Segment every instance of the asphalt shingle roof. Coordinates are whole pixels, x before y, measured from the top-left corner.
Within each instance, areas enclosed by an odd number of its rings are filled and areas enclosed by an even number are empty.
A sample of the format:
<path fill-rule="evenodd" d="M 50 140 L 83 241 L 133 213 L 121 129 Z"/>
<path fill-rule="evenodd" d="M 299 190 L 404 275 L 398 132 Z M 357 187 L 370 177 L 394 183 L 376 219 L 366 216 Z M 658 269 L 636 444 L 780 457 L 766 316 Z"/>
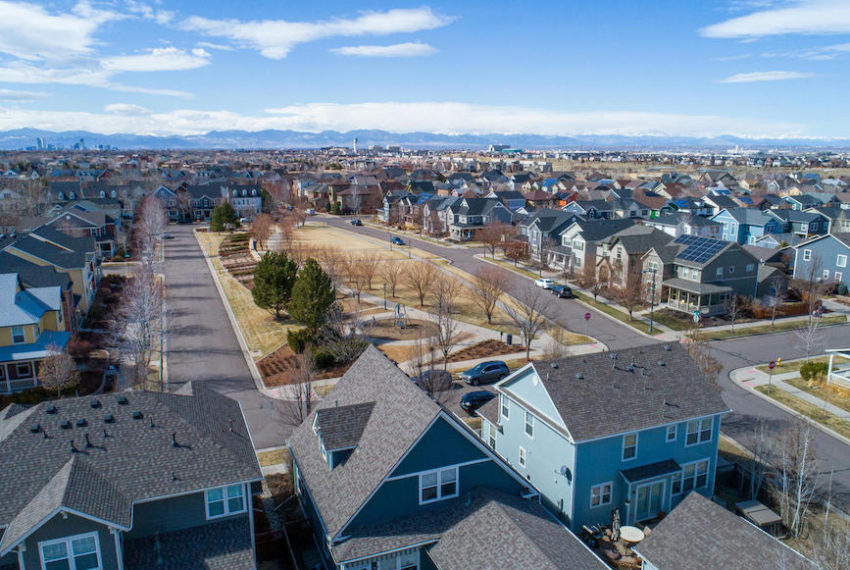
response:
<path fill-rule="evenodd" d="M 317 410 L 316 417 L 316 427 L 318 434 L 327 450 L 333 450 L 356 446 L 368 422 L 374 407 L 374 402 L 327 408 Z"/>
<path fill-rule="evenodd" d="M 728 411 L 717 387 L 702 376 L 686 350 L 680 344 L 658 344 L 627 350 L 584 355 L 549 361 L 538 361 L 531 364 L 547 391 L 573 439 L 579 441 L 604 437 Z M 510 379 L 499 389 L 510 393 Z"/>
<path fill-rule="evenodd" d="M 89 397 L 73 398 L 43 403 L 13 415 L 9 408 L 0 415 L 0 460 L 3 466 L 3 476 L 0 480 L 0 525 L 10 524 L 0 544 L 0 550 L 6 549 L 17 535 L 15 529 L 25 530 L 41 514 L 57 506 L 73 508 L 121 526 L 128 525 L 133 501 L 193 491 L 240 482 L 258 480 L 262 477 L 239 404 L 198 384 L 192 396 L 164 393 L 119 393 L 98 395 L 96 408 Z M 132 418 L 135 411 L 142 412 L 142 419 Z M 48 406 L 55 406 L 55 413 L 48 413 Z M 118 402 L 121 397 L 127 398 L 127 405 Z M 38 432 L 31 430 L 38 423 Z"/>
<path fill-rule="evenodd" d="M 750 570 L 797 569 L 815 569 L 816 565 L 756 527 L 696 492 L 692 492 L 635 548 L 642 557 L 660 570 L 670 570 L 682 568 L 684 563 L 691 570 L 714 570 L 718 568 L 746 568 Z"/>

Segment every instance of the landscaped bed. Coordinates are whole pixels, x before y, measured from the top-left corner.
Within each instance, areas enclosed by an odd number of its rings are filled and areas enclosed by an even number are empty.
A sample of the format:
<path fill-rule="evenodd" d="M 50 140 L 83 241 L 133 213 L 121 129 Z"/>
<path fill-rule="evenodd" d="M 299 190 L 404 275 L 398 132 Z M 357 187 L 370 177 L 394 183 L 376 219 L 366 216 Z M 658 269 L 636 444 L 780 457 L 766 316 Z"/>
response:
<path fill-rule="evenodd" d="M 490 339 L 475 344 L 455 352 L 449 355 L 448 362 L 459 362 L 496 356 L 521 352 L 524 350 L 521 346 L 510 346 L 498 340 Z"/>
<path fill-rule="evenodd" d="M 297 381 L 298 362 L 299 358 L 287 344 L 258 361 L 257 366 L 267 387 L 273 387 L 291 384 Z M 341 377 L 349 369 L 350 364 L 335 364 L 330 367 L 317 373 L 315 379 L 325 379 Z"/>
<path fill-rule="evenodd" d="M 412 319 L 408 320 L 404 328 L 399 328 L 395 318 L 376 320 L 372 326 L 371 321 L 366 322 L 364 328 L 364 334 L 369 337 L 379 340 L 414 340 L 418 338 L 429 338 L 435 336 L 438 332 L 437 326 L 427 321 Z"/>

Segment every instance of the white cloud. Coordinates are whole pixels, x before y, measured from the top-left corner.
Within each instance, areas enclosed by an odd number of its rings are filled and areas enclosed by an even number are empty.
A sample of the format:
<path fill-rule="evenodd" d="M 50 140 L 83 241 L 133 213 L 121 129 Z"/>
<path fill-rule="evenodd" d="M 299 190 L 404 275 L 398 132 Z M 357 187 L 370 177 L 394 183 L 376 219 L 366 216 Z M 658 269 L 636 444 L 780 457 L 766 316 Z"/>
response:
<path fill-rule="evenodd" d="M 206 48 L 223 51 L 232 51 L 235 49 L 231 46 L 209 42 L 201 41 L 197 42 L 197 46 L 202 48 Z"/>
<path fill-rule="evenodd" d="M 759 55 L 760 57 L 767 58 L 797 58 L 811 60 L 831 60 L 846 54 L 850 54 L 850 43 L 844 43 L 833 45 L 825 46 L 789 51 L 766 52 Z"/>
<path fill-rule="evenodd" d="M 77 3 L 70 13 L 50 13 L 44 7 L 31 3 L 0 0 L 0 51 L 25 60 L 58 59 L 76 55 L 91 53 L 95 33 L 102 24 L 123 18 L 118 14 L 111 11 L 95 8 L 85 1 Z"/>
<path fill-rule="evenodd" d="M 260 20 L 256 21 L 216 20 L 195 16 L 188 19 L 184 24 L 185 29 L 199 32 L 206 35 L 228 39 L 240 46 L 258 50 L 263 56 L 273 59 L 282 59 L 298 44 L 334 37 L 347 37 L 417 32 L 442 27 L 452 22 L 453 18 L 437 14 L 428 7 L 411 9 L 394 9 L 382 12 L 374 11 L 366 12 L 354 18 L 337 18 L 314 22 L 291 22 L 283 20 Z"/>
<path fill-rule="evenodd" d="M 202 111 L 186 109 L 163 113 L 135 114 L 115 112 L 133 110 L 126 106 L 114 107 L 107 113 L 68 112 L 0 109 L 0 130 L 29 127 L 57 130 L 82 129 L 108 134 L 121 133 L 168 135 L 189 135 L 229 129 L 256 131 L 267 129 L 289 129 L 312 132 L 326 130 L 381 129 L 394 132 L 424 131 L 447 134 L 468 133 L 567 135 L 589 134 L 711 136 L 724 134 L 761 137 L 779 137 L 802 136 L 804 130 L 798 125 L 719 116 L 640 112 L 598 112 L 576 113 L 530 109 L 521 107 L 476 105 L 456 102 L 430 102 L 408 103 L 381 102 L 353 104 L 309 103 L 268 110 L 265 114 L 245 115 L 229 111 Z"/>
<path fill-rule="evenodd" d="M 761 82 L 780 81 L 809 78 L 814 76 L 814 74 L 801 72 L 787 71 L 763 71 L 759 72 L 739 73 L 720 80 L 721 83 L 746 83 Z"/>
<path fill-rule="evenodd" d="M 38 66 L 28 63 L 17 61 L 0 67 L 0 82 L 27 84 L 52 84 L 81 85 L 107 89 L 117 91 L 191 98 L 192 94 L 187 92 L 169 89 L 151 88 L 132 86 L 111 82 L 112 72 L 108 72 L 99 67 L 96 62 L 65 67 L 50 67 Z"/>
<path fill-rule="evenodd" d="M 410 57 L 431 55 L 437 51 L 433 46 L 424 43 L 416 42 L 408 42 L 399 44 L 385 45 L 371 45 L 349 46 L 331 49 L 331 51 L 340 55 L 353 56 L 380 57 Z"/>
<path fill-rule="evenodd" d="M 0 101 L 13 102 L 30 102 L 47 98 L 50 94 L 42 92 L 26 91 L 21 91 L 5 89 L 0 89 Z"/>
<path fill-rule="evenodd" d="M 190 53 L 185 50 L 169 46 L 164 48 L 155 48 L 140 54 L 123 56 L 108 57 L 101 60 L 101 65 L 104 70 L 114 73 L 127 72 L 141 72 L 187 70 L 194 69 L 208 65 L 210 61 L 210 54 L 201 48 L 192 49 Z"/>
<path fill-rule="evenodd" d="M 128 0 L 127 5 L 128 9 L 131 13 L 136 14 L 145 19 L 153 21 L 161 25 L 170 24 L 176 15 L 174 11 L 159 10 L 148 4 L 132 0 Z"/>
<path fill-rule="evenodd" d="M 767 36 L 790 34 L 831 34 L 850 33 L 850 2 L 846 0 L 798 0 L 790 5 L 780 5 L 705 27 L 700 30 L 701 36 L 713 38 L 755 38 Z"/>
<path fill-rule="evenodd" d="M 144 107 L 135 104 L 119 103 L 115 103 L 104 106 L 104 112 L 112 114 L 130 116 L 142 116 L 151 114 L 150 110 Z"/>

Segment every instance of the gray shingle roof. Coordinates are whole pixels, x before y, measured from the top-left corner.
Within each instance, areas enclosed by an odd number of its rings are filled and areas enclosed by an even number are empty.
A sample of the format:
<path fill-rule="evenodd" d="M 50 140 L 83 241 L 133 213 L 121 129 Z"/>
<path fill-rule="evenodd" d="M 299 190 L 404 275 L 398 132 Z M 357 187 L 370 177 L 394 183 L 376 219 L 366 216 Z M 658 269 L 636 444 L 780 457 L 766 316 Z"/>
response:
<path fill-rule="evenodd" d="M 472 568 L 532 568 L 542 570 L 568 569 L 573 570 L 601 570 L 608 567 L 536 502 L 506 495 L 497 492 L 479 489 L 479 495 L 460 509 L 462 518 L 444 532 L 436 545 L 429 551 L 429 555 L 441 570 L 464 570 Z"/>
<path fill-rule="evenodd" d="M 331 450 L 346 448 L 357 445 L 374 408 L 374 402 L 365 403 L 336 407 L 317 409 L 315 426 L 326 449 Z"/>
<path fill-rule="evenodd" d="M 621 471 L 621 473 L 626 480 L 630 482 L 636 482 L 681 471 L 682 467 L 673 459 L 667 459 L 658 462 Z"/>
<path fill-rule="evenodd" d="M 198 385 L 192 396 L 163 393 L 122 393 L 98 395 L 99 406 L 92 408 L 90 398 L 71 398 L 41 404 L 12 416 L 7 409 L 0 417 L 0 457 L 4 475 L 0 480 L 0 525 L 11 525 L 0 543 L 0 550 L 7 548 L 14 537 L 12 523 L 23 528 L 57 505 L 78 510 L 120 526 L 128 524 L 133 501 L 193 491 L 240 482 L 258 480 L 262 477 L 238 402 Z M 133 419 L 134 411 L 142 411 L 143 419 Z M 120 397 L 127 397 L 128 405 L 118 404 Z M 30 427 L 37 423 L 40 429 L 34 434 Z M 56 413 L 47 413 L 50 405 L 56 406 Z M 60 425 L 66 420 L 71 424 L 66 429 Z M 106 416 L 112 416 L 115 421 L 105 422 Z"/>
<path fill-rule="evenodd" d="M 679 344 L 658 344 L 612 353 L 606 352 L 532 363 L 573 439 L 579 441 L 604 437 L 684 420 L 728 411 L 716 386 L 703 378 L 685 349 Z M 510 378 L 498 389 L 510 393 Z"/>
<path fill-rule="evenodd" d="M 816 568 L 814 564 L 783 544 L 744 520 L 696 492 L 692 492 L 635 548 L 644 559 L 660 570 L 670 570 L 682 568 L 685 561 L 687 567 L 694 570 L 713 570 L 719 568 L 745 568 L 749 570 L 798 569 Z"/>
<path fill-rule="evenodd" d="M 329 535 L 336 535 L 439 413 L 442 409 L 422 391 L 374 346 L 369 346 L 328 395 L 319 403 L 318 407 L 293 434 L 288 441 L 294 459 L 302 473 Z M 318 411 L 339 405 L 345 406 L 369 403 L 375 405 L 359 439 L 358 446 L 346 463 L 331 470 L 321 453 L 318 437 L 312 429 L 313 418 Z"/>

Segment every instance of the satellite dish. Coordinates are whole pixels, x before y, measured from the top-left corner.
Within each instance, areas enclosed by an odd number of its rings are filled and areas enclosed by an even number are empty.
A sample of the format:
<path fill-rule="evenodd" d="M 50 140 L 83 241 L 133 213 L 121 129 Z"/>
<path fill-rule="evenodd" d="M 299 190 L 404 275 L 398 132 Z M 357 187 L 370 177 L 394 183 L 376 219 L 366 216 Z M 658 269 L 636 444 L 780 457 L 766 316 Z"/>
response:
<path fill-rule="evenodd" d="M 565 465 L 562 465 L 559 470 L 561 476 L 565 477 L 569 483 L 570 482 L 572 478 L 570 469 Z"/>
<path fill-rule="evenodd" d="M 568 467 L 566 465 L 562 465 L 560 468 L 560 473 L 563 477 L 564 476 L 566 475 L 568 471 Z"/>

